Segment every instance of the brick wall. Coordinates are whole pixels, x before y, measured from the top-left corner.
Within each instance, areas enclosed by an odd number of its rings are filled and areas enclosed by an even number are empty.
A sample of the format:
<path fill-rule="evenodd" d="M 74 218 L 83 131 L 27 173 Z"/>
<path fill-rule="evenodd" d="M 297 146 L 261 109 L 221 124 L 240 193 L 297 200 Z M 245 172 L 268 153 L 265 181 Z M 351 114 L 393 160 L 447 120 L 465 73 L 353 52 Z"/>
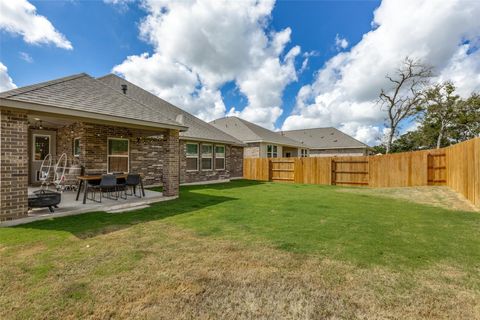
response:
<path fill-rule="evenodd" d="M 28 208 L 28 130 L 28 125 L 26 113 L 9 111 L 2 109 L 0 111 L 0 211 L 0 221 L 5 220 L 9 220 L 26 216 Z"/>
<path fill-rule="evenodd" d="M 225 146 L 225 170 L 209 170 L 187 171 L 186 168 L 186 145 L 189 141 L 180 140 L 180 183 L 189 183 L 229 179 L 231 175 L 230 173 L 231 167 L 231 146 L 223 144 L 216 144 Z M 201 142 L 197 142 L 191 143 L 199 143 L 199 152 L 201 157 Z M 215 146 L 215 143 L 207 142 L 206 144 Z M 213 166 L 215 163 L 215 153 L 213 156 Z M 201 158 L 199 160 L 199 169 L 200 167 L 200 161 Z"/>
<path fill-rule="evenodd" d="M 163 160 L 164 164 L 163 171 L 163 194 L 166 196 L 178 196 L 179 192 L 179 178 L 180 169 L 179 130 L 168 130 L 164 136 L 164 141 Z"/>
<path fill-rule="evenodd" d="M 69 158 L 73 157 L 72 147 L 74 138 L 80 138 L 81 153 L 79 159 L 80 163 L 84 166 L 86 174 L 93 173 L 107 173 L 107 144 L 108 138 L 121 138 L 129 140 L 130 157 L 129 158 L 130 172 L 142 173 L 145 185 L 157 185 L 162 183 L 163 167 L 163 159 L 164 139 L 160 136 L 166 134 L 167 130 L 161 132 L 157 132 L 113 126 L 85 123 L 74 123 L 74 124 L 58 129 L 57 146 L 57 155 L 66 152 Z M 152 138 L 152 136 L 158 136 L 158 138 Z"/>
<path fill-rule="evenodd" d="M 231 146 L 230 167 L 230 176 L 233 177 L 242 177 L 243 175 L 243 168 L 244 148 L 242 147 Z"/>

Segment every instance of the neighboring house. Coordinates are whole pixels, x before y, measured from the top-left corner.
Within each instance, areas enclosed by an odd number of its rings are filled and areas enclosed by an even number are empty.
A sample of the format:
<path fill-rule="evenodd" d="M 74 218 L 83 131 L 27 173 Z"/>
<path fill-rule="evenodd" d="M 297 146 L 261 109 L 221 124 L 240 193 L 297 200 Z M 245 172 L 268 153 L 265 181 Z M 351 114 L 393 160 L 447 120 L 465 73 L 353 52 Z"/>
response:
<path fill-rule="evenodd" d="M 368 155 L 369 146 L 363 143 L 335 128 L 331 127 L 327 127 L 325 128 L 303 129 L 297 130 L 285 131 L 279 132 L 282 136 L 290 138 L 310 146 L 309 154 L 311 157 L 332 156 L 359 156 Z"/>
<path fill-rule="evenodd" d="M 309 147 L 304 143 L 294 140 L 262 127 L 237 117 L 225 117 L 209 122 L 215 127 L 240 140 L 247 145 L 244 149 L 244 158 L 258 158 L 295 157 L 307 156 Z"/>
<path fill-rule="evenodd" d="M 180 183 L 188 183 L 226 179 L 243 176 L 243 143 L 235 138 L 179 108 L 169 103 L 155 95 L 130 82 L 113 74 L 110 74 L 97 79 L 116 90 L 152 109 L 170 118 L 175 120 L 188 127 L 188 130 L 180 133 Z"/>

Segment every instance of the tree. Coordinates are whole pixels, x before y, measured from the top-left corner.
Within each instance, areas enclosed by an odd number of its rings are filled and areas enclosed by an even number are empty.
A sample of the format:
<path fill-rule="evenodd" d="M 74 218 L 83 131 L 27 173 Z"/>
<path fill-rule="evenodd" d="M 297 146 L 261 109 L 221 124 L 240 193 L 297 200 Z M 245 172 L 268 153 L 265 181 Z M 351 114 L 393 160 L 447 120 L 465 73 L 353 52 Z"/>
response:
<path fill-rule="evenodd" d="M 443 83 L 434 85 L 434 86 L 425 91 L 425 101 L 427 105 L 424 114 L 422 126 L 425 130 L 429 128 L 436 130 L 435 137 L 436 135 L 436 149 L 442 147 L 442 141 L 448 140 L 448 131 L 456 122 L 459 117 L 459 113 L 461 110 L 459 102 L 461 101 L 459 96 L 454 94 L 456 88 L 455 87 L 452 82 L 447 81 Z"/>
<path fill-rule="evenodd" d="M 388 75 L 386 77 L 392 84 L 391 88 L 387 90 L 382 88 L 379 97 L 382 107 L 386 109 L 387 113 L 387 124 L 390 131 L 387 138 L 386 145 L 386 153 L 390 153 L 393 139 L 397 133 L 400 123 L 405 119 L 419 113 L 421 109 L 421 104 L 424 98 L 423 94 L 424 87 L 428 84 L 429 80 L 432 76 L 432 68 L 424 65 L 417 60 L 407 57 L 403 62 L 401 67 L 398 69 L 393 77 Z"/>
<path fill-rule="evenodd" d="M 453 141 L 457 143 L 463 141 L 476 137 L 480 137 L 480 94 L 476 93 L 472 93 L 472 95 L 468 99 L 464 101 L 460 101 L 459 106 L 458 105 L 459 110 L 456 115 L 455 120 L 452 126 L 451 131 L 451 137 Z"/>

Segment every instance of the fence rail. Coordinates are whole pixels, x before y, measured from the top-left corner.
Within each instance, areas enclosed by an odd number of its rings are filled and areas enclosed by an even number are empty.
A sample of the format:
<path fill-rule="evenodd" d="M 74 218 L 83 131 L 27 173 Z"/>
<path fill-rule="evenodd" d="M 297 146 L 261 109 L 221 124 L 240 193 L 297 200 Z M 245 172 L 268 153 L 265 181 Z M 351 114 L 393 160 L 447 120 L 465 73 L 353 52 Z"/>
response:
<path fill-rule="evenodd" d="M 464 195 L 468 200 L 480 206 L 480 137 L 445 148 L 375 156 L 341 157 L 280 158 L 267 159 L 251 158 L 244 159 L 244 179 L 293 183 L 322 184 L 350 186 L 389 187 L 400 187 L 438 185 L 445 185 Z"/>

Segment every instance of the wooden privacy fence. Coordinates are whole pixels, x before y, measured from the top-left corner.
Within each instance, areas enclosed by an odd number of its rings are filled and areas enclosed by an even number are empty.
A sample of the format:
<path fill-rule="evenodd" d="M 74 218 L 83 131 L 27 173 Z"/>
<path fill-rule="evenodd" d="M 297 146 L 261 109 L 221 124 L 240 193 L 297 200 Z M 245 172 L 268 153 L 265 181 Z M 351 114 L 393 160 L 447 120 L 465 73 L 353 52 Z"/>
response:
<path fill-rule="evenodd" d="M 268 159 L 250 158 L 244 159 L 244 179 L 283 182 L 313 184 L 324 184 L 348 186 L 389 187 L 400 187 L 438 185 L 446 185 L 461 193 L 476 205 L 480 205 L 480 137 L 445 148 L 393 154 L 374 156 L 342 157 L 277 158 Z"/>

